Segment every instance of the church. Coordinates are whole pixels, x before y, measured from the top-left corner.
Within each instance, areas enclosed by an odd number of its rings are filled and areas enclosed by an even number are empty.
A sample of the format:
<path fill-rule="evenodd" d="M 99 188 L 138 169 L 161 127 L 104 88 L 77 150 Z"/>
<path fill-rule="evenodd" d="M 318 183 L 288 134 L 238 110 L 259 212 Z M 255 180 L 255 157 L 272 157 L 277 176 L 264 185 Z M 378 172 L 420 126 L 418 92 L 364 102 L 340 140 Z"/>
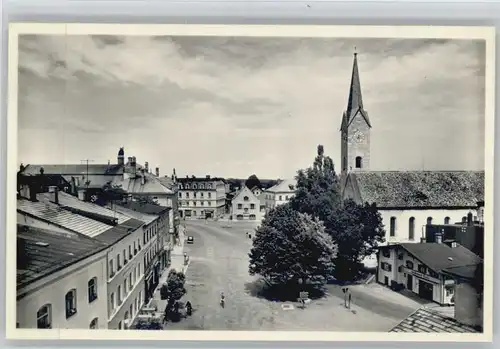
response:
<path fill-rule="evenodd" d="M 347 108 L 343 115 L 340 129 L 341 137 L 341 171 L 340 180 L 343 199 L 352 199 L 358 203 L 375 203 L 382 216 L 386 232 L 386 244 L 397 243 L 420 242 L 427 224 L 451 224 L 465 221 L 470 212 L 477 218 L 478 203 L 484 201 L 485 171 L 372 171 L 370 167 L 371 157 L 370 148 L 372 123 L 367 112 L 364 108 L 358 67 L 357 54 L 355 53 Z"/>

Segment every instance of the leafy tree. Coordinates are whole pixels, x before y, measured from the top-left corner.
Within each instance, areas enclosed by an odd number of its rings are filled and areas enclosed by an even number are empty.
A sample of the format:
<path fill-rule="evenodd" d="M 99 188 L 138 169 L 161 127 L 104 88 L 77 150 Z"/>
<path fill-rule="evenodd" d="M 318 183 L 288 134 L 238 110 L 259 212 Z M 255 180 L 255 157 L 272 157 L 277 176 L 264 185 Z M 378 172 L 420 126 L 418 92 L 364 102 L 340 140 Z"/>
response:
<path fill-rule="evenodd" d="M 334 260 L 336 253 L 336 248 L 329 235 L 325 233 L 323 223 L 307 214 L 301 213 L 291 208 L 287 203 L 272 209 L 256 231 L 252 249 L 249 254 L 250 260 L 249 271 L 251 275 L 260 275 L 273 287 L 279 288 L 282 297 L 290 296 L 297 298 L 299 290 L 306 289 L 319 292 L 326 283 L 334 268 Z M 300 280 L 304 281 L 302 286 Z"/>
<path fill-rule="evenodd" d="M 256 185 L 258 188 L 262 188 L 262 185 L 260 181 L 256 175 L 254 174 L 248 177 L 248 178 L 245 182 L 246 187 L 250 188 L 248 189 L 253 189 Z"/>
<path fill-rule="evenodd" d="M 172 269 L 169 273 L 167 279 L 167 283 L 162 286 L 161 292 L 163 291 L 162 298 L 165 297 L 168 301 L 167 307 L 170 311 L 174 307 L 175 303 L 179 301 L 187 292 L 185 288 L 185 281 L 186 281 L 184 273 L 175 271 L 177 270 Z M 165 285 L 166 289 L 162 290 Z"/>
<path fill-rule="evenodd" d="M 381 217 L 375 205 L 358 205 L 350 200 L 343 202 L 339 180 L 335 171 L 332 159 L 324 154 L 324 147 L 319 145 L 317 149 L 317 155 L 312 166 L 305 170 L 299 170 L 297 176 L 297 187 L 295 196 L 290 200 L 291 207 L 300 212 L 311 214 L 324 222 L 325 230 L 337 245 L 338 253 L 336 260 L 335 277 L 342 280 L 351 280 L 357 276 L 360 270 L 360 263 L 363 258 L 373 253 L 385 234 Z"/>

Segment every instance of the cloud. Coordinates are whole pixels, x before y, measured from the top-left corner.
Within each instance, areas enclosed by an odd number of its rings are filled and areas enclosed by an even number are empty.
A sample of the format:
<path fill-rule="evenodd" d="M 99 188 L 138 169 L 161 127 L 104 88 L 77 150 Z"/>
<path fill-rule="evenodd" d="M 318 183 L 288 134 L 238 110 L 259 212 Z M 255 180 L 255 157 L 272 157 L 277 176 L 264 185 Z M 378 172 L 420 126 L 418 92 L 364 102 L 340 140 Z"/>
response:
<path fill-rule="evenodd" d="M 297 168 L 310 165 L 317 144 L 322 142 L 335 161 L 339 157 L 340 141 L 338 130 L 342 113 L 346 106 L 352 65 L 352 48 L 357 47 L 364 103 L 372 121 L 372 166 L 376 169 L 419 168 L 423 162 L 433 168 L 479 168 L 484 166 L 483 159 L 459 155 L 458 150 L 465 154 L 472 148 L 476 154 L 484 147 L 484 43 L 473 41 L 370 39 L 188 37 L 37 36 L 24 36 L 20 39 L 19 86 L 19 121 L 21 130 L 60 129 L 70 135 L 74 132 L 82 146 L 67 144 L 65 152 L 81 158 L 84 152 L 101 156 L 101 151 L 85 139 L 113 134 L 122 139 L 121 143 L 109 147 L 132 149 L 137 157 L 190 173 L 211 171 L 219 176 L 262 172 L 264 176 L 291 177 Z M 28 145 L 19 155 L 31 159 Z M 460 137 L 470 139 L 465 146 Z M 440 144 L 440 151 L 436 151 L 435 144 Z M 29 145 L 31 140 L 22 138 Z"/>

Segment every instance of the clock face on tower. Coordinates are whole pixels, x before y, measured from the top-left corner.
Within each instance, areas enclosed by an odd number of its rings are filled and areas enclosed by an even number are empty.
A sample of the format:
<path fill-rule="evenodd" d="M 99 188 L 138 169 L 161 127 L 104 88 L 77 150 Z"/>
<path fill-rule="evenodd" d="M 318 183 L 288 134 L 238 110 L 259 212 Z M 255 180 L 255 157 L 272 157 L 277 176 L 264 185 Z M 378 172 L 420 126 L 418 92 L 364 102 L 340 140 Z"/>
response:
<path fill-rule="evenodd" d="M 354 129 L 352 134 L 349 138 L 350 141 L 357 143 L 361 143 L 363 142 L 365 138 L 364 134 L 360 131 L 356 129 Z"/>

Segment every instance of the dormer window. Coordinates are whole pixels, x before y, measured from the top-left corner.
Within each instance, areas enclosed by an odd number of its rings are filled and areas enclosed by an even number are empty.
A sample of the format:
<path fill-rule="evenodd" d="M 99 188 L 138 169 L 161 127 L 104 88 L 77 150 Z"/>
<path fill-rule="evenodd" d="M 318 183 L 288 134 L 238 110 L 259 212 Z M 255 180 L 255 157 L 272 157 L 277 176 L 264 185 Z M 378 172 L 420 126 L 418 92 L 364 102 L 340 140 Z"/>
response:
<path fill-rule="evenodd" d="M 190 188 L 189 184 L 185 184 L 185 189 L 189 189 Z"/>
<path fill-rule="evenodd" d="M 197 189 L 197 185 L 195 184 L 193 184 L 192 187 L 192 189 Z"/>
<path fill-rule="evenodd" d="M 212 185 L 211 187 L 211 184 L 207 184 L 207 189 L 211 189 Z"/>
<path fill-rule="evenodd" d="M 199 187 L 199 189 L 204 189 L 204 185 L 202 184 L 200 184 Z"/>
<path fill-rule="evenodd" d="M 248 201 L 249 199 L 248 195 L 247 197 L 246 195 L 244 198 L 244 201 Z"/>

